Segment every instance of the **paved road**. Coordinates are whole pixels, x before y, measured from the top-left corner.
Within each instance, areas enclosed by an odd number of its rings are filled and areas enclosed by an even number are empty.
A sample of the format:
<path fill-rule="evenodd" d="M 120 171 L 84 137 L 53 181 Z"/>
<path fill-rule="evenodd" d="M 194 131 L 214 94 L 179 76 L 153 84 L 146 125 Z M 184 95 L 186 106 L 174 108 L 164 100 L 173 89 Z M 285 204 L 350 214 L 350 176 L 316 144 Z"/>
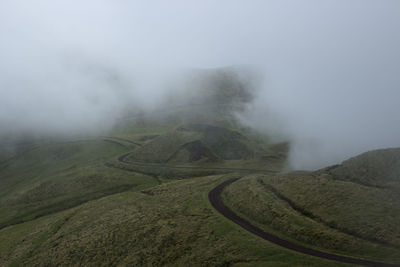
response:
<path fill-rule="evenodd" d="M 227 218 L 240 226 L 246 230 L 262 238 L 275 244 L 294 251 L 305 254 L 325 259 L 346 263 L 368 266 L 389 266 L 393 267 L 395 266 L 399 267 L 400 265 L 383 263 L 347 257 L 328 253 L 305 247 L 280 238 L 275 235 L 266 232 L 236 214 L 224 204 L 222 200 L 221 195 L 225 187 L 240 179 L 241 178 L 233 178 L 225 181 L 210 191 L 208 197 L 210 202 L 215 209 L 220 213 Z"/>
<path fill-rule="evenodd" d="M 280 238 L 275 235 L 266 232 L 236 214 L 226 206 L 224 204 L 221 197 L 221 194 L 224 188 L 234 182 L 241 178 L 233 178 L 225 181 L 210 191 L 208 197 L 210 202 L 215 209 L 224 216 L 248 231 L 262 238 L 275 244 L 294 251 L 305 254 L 321 258 L 345 263 L 368 266 L 377 266 L 400 267 L 400 265 L 383 263 L 337 255 L 309 248 Z M 132 161 L 126 161 L 126 158 L 130 153 L 119 156 L 118 160 L 123 163 L 128 164 L 146 166 L 154 166 L 173 169 L 193 169 L 214 170 L 239 171 L 265 173 L 276 173 L 276 171 L 252 169 L 236 168 L 213 168 L 193 167 L 177 166 L 154 163 L 148 163 Z"/>

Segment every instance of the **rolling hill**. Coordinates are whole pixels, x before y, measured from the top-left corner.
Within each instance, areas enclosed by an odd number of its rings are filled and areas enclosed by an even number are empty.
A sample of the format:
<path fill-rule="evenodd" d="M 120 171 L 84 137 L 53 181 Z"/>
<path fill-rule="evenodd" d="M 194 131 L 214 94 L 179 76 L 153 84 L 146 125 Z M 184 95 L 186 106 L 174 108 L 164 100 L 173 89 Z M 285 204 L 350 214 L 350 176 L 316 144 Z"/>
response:
<path fill-rule="evenodd" d="M 399 262 L 400 236 L 400 199 L 399 195 L 400 175 L 398 171 L 399 163 L 400 149 L 387 149 L 371 151 L 345 161 L 339 165 L 329 167 L 313 172 L 296 172 L 266 175 L 253 175 L 245 177 L 228 188 L 224 196 L 229 207 L 265 230 L 273 232 L 284 238 L 299 243 L 344 255 L 356 255 L 362 258 L 368 255 L 370 259 Z"/>
<path fill-rule="evenodd" d="M 308 255 L 263 239 L 218 211 L 210 201 L 209 192 L 217 192 L 223 205 L 241 219 L 261 231 L 285 241 L 293 247 L 305 247 L 321 254 L 395 265 L 400 263 L 400 148 L 371 151 L 318 171 L 301 171 L 283 172 L 290 143 L 271 143 L 267 137 L 242 126 L 234 116 L 252 96 L 245 84 L 227 69 L 218 72 L 207 71 L 201 74 L 202 79 L 192 78 L 191 86 L 200 88 L 201 94 L 193 93 L 185 105 L 173 106 L 147 114 L 137 114 L 123 118 L 108 133 L 75 140 L 54 139 L 43 142 L 27 142 L 10 150 L 9 144 L 0 146 L 0 266 L 7 266 L 288 266 L 346 266 L 343 262 Z M 228 182 L 222 190 L 220 185 Z"/>

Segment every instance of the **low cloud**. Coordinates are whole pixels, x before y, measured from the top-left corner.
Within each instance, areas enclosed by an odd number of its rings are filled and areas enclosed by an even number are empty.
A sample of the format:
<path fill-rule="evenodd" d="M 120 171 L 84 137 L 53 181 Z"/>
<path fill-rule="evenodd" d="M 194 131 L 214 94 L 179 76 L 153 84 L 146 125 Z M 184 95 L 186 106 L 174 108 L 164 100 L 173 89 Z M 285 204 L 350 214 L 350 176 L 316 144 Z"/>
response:
<path fill-rule="evenodd" d="M 94 132 L 111 127 L 116 120 L 128 111 L 155 108 L 186 69 L 219 67 L 235 65 L 251 65 L 263 73 L 264 81 L 254 102 L 248 106 L 247 113 L 241 115 L 247 124 L 273 135 L 276 140 L 291 139 L 290 165 L 296 168 L 315 168 L 339 162 L 352 155 L 374 148 L 400 145 L 399 95 L 400 89 L 400 35 L 398 29 L 400 3 L 396 0 L 380 2 L 364 0 L 344 1 L 220 1 L 131 1 L 59 1 L 41 0 L 33 2 L 21 0 L 4 0 L 0 5 L 0 134 L 14 134 L 23 132 L 61 134 L 77 132 Z"/>

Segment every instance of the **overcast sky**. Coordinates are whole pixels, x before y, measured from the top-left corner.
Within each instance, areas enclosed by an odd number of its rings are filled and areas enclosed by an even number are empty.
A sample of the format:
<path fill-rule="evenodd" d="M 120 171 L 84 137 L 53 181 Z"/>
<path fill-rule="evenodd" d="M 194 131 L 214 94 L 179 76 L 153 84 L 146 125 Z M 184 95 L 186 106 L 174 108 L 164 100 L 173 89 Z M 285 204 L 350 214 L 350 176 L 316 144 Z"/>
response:
<path fill-rule="evenodd" d="M 37 0 L 0 0 L 0 133 L 30 130 L 36 131 L 63 132 L 75 129 L 89 129 L 105 125 L 119 116 L 125 106 L 150 105 L 162 95 L 163 85 L 178 69 L 219 67 L 230 65 L 254 65 L 263 72 L 265 79 L 258 96 L 246 115 L 247 122 L 257 128 L 290 138 L 293 144 L 290 156 L 291 165 L 296 168 L 315 168 L 339 162 L 350 156 L 370 149 L 400 145 L 400 1 L 396 0 L 272 1 L 265 0 L 255 1 L 173 1 Z"/>

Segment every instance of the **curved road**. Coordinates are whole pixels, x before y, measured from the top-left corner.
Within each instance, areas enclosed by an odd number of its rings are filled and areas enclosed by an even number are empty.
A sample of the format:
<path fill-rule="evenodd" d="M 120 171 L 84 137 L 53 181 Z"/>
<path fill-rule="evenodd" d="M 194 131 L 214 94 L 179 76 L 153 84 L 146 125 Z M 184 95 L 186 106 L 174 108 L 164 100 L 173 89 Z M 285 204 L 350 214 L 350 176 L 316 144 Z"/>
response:
<path fill-rule="evenodd" d="M 216 210 L 228 219 L 232 221 L 248 231 L 268 241 L 280 246 L 300 253 L 334 261 L 352 264 L 368 266 L 400 267 L 400 265 L 377 262 L 367 260 L 359 259 L 333 254 L 313 249 L 282 239 L 275 235 L 266 232 L 236 214 L 223 203 L 221 195 L 225 187 L 240 179 L 241 178 L 232 178 L 223 182 L 209 192 L 208 197 L 211 204 Z M 217 170 L 240 171 L 252 172 L 277 173 L 276 171 L 235 168 L 213 168 L 191 167 L 177 166 L 154 163 L 149 163 L 130 161 L 126 161 L 126 157 L 131 153 L 127 153 L 118 157 L 118 161 L 122 163 L 135 165 L 154 166 L 175 169 L 194 169 Z"/>
<path fill-rule="evenodd" d="M 224 204 L 222 200 L 221 195 L 225 187 L 240 179 L 241 178 L 233 178 L 225 181 L 220 184 L 209 192 L 208 198 L 213 207 L 220 213 L 228 219 L 232 221 L 248 231 L 264 239 L 282 247 L 301 253 L 321 258 L 345 263 L 361 265 L 368 266 L 382 266 L 399 267 L 400 265 L 383 263 L 359 259 L 338 255 L 333 254 L 313 249 L 297 244 L 291 242 L 280 238 L 275 235 L 266 232 L 236 214 Z"/>

